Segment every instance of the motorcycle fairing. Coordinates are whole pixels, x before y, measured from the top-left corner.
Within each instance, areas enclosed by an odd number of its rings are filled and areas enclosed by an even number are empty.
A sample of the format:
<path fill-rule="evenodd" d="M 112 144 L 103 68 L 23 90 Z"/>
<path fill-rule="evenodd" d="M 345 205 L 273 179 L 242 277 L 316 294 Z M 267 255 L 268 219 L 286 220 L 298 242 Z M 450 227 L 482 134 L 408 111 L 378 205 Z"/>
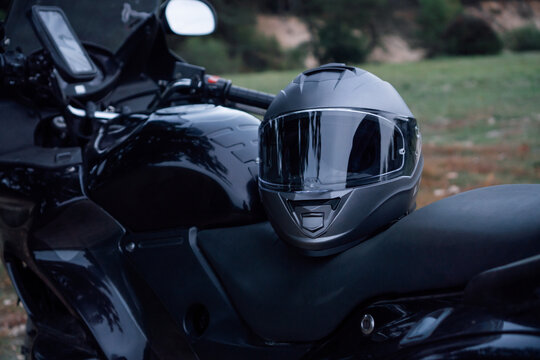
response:
<path fill-rule="evenodd" d="M 94 203 L 86 199 L 72 201 L 46 211 L 45 215 L 36 218 L 36 209 L 31 202 L 13 201 L 11 207 L 15 209 L 15 205 L 33 207 L 33 217 L 27 217 L 25 222 L 7 222 L 5 199 L 3 194 L 0 198 L 0 236 L 6 235 L 3 251 L 8 272 L 32 321 L 38 325 L 49 317 L 60 315 L 43 313 L 42 306 L 45 297 L 43 293 L 50 291 L 83 326 L 99 346 L 99 350 L 109 359 L 117 358 L 134 359 L 172 359 L 171 354 L 175 354 L 188 358 L 193 358 L 192 352 L 184 337 L 150 289 L 127 262 L 118 244 L 126 232 L 118 223 Z M 34 345 L 34 354 L 46 354 L 49 340 L 45 338 Z M 36 279 L 29 281 L 29 274 Z M 149 313 L 142 309 L 153 309 Z M 13 237 L 10 232 L 18 235 Z"/>
<path fill-rule="evenodd" d="M 314 341 L 329 335 L 354 307 L 375 298 L 452 289 L 463 289 L 471 278 L 485 270 L 525 258 L 540 251 L 540 185 L 504 185 L 474 190 L 441 200 L 410 214 L 384 232 L 345 252 L 329 258 L 315 259 L 305 257 L 284 245 L 277 237 L 269 224 L 265 223 L 233 228 L 200 231 L 199 244 L 220 278 L 238 311 L 253 330 L 262 337 L 278 341 Z"/>
<path fill-rule="evenodd" d="M 119 354 L 133 358 L 176 358 L 183 353 L 189 358 L 186 340 L 201 358 L 300 358 L 307 349 L 314 349 L 306 358 L 321 358 L 318 345 L 329 351 L 336 345 L 342 352 L 333 352 L 335 358 L 349 358 L 351 353 L 363 353 L 374 340 L 358 341 L 358 318 L 350 310 L 364 305 L 369 294 L 393 297 L 422 289 L 428 294 L 456 284 L 452 278 L 459 277 L 465 284 L 476 272 L 539 252 L 537 215 L 539 185 L 509 186 L 483 189 L 462 195 L 462 200 L 446 200 L 430 215 L 414 216 L 411 224 L 405 226 L 397 224 L 389 229 L 390 237 L 378 237 L 345 253 L 329 259 L 311 259 L 298 255 L 276 238 L 270 226 L 264 224 L 225 229 L 174 232 L 172 238 L 184 238 L 183 244 L 164 240 L 171 238 L 161 233 L 122 236 L 122 230 L 110 216 L 75 191 L 77 182 L 66 188 L 57 188 L 45 183 L 51 196 L 46 202 L 56 206 L 37 219 L 38 223 L 21 232 L 18 223 L 10 222 L 13 231 L 31 238 L 10 237 L 5 245 L 35 270 L 47 278 L 51 285 L 80 318 L 97 341 L 101 350 L 111 358 Z M 516 201 L 506 205 L 520 210 L 514 214 L 522 218 L 516 223 L 525 230 L 514 236 L 506 233 L 489 241 L 477 233 L 481 227 L 465 228 L 472 238 L 450 239 L 452 226 L 437 229 L 437 216 L 451 208 L 451 204 L 464 206 L 467 200 L 478 200 L 490 194 L 489 198 L 500 204 L 509 196 Z M 210 240 L 217 243 L 238 281 L 248 281 L 251 289 L 266 288 L 268 299 L 260 299 L 249 293 L 241 294 L 255 307 L 259 317 L 266 316 L 275 328 L 285 316 L 301 316 L 303 324 L 288 323 L 296 332 L 311 335 L 313 324 L 329 331 L 332 341 L 325 339 L 309 342 L 282 343 L 275 339 L 262 339 L 249 330 L 254 330 L 261 335 L 238 300 L 238 288 L 231 288 L 227 274 L 213 259 L 206 245 Z M 461 299 L 450 299 L 430 307 L 429 300 L 420 298 L 410 300 L 410 311 L 416 317 L 402 320 L 406 323 L 418 323 L 430 311 L 460 305 Z M 208 310 L 210 318 L 209 328 L 201 332 L 183 333 L 191 303 L 199 303 Z M 469 245 L 474 246 L 473 253 L 483 252 L 476 266 L 460 260 L 461 268 L 427 268 L 423 265 L 446 256 L 445 263 L 454 263 Z M 121 341 L 109 342 L 107 316 L 115 312 L 121 315 L 112 327 Z M 391 278 L 393 282 L 373 285 L 374 281 L 358 285 L 361 269 L 380 282 Z M 211 305 L 216 293 L 232 303 L 222 311 Z M 36 171 L 30 177 L 61 179 L 64 174 L 43 170 L 49 176 Z M 471 332 L 468 344 L 486 343 L 485 347 L 497 346 Z M 114 305 L 115 311 L 86 301 L 91 297 Z M 130 347 L 122 346 L 122 342 L 136 339 L 145 342 L 146 346 Z M 185 268 L 186 262 L 200 265 L 203 269 L 197 275 Z M 31 253 L 14 252 L 12 246 L 28 244 Z M 391 254 L 396 243 L 402 252 L 377 262 L 385 252 Z M 356 331 L 344 329 L 341 313 Z M 290 333 L 278 328 L 278 337 L 291 338 Z M 70 228 L 64 240 L 61 233 L 48 230 Z M 346 285 L 346 290 L 332 292 L 332 286 Z M 133 252 L 124 250 L 130 242 L 137 244 Z M 533 342 L 539 338 L 523 335 L 523 341 Z M 451 243 L 443 246 L 445 254 L 436 250 L 445 240 Z M 382 355 L 381 348 L 373 348 L 372 354 Z M 181 281 L 171 288 L 170 281 L 175 278 Z M 199 246 L 206 252 L 209 264 L 199 250 Z M 229 326 L 231 319 L 239 325 L 234 329 Z M 101 227 L 100 235 L 88 230 Z M 461 336 L 463 331 L 454 329 L 453 335 Z M 314 286 L 311 299 L 307 286 Z M 421 234 L 420 229 L 430 230 L 431 234 Z M 478 211 L 479 204 L 466 211 Z M 69 236 L 80 241 L 66 242 Z M 277 303 L 283 309 L 269 308 Z M 376 274 L 378 268 L 388 273 Z M 407 264 L 412 268 L 400 272 Z M 77 172 L 68 175 L 75 180 Z M 84 281 L 73 281 L 80 275 Z M 26 284 L 15 279 L 14 284 Z M 178 346 L 171 346 L 172 338 Z M 379 323 L 381 318 L 373 312 Z M 431 230 L 425 221 L 434 226 Z M 87 294 L 80 299 L 77 294 Z"/>

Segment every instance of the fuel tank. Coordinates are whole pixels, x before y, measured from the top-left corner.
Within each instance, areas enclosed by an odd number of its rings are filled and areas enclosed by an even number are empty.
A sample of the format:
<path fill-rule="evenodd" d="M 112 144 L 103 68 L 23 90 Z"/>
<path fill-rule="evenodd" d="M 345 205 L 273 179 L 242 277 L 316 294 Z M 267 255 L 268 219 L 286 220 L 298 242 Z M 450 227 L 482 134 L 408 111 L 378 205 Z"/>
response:
<path fill-rule="evenodd" d="M 191 227 L 210 228 L 255 223 L 265 218 L 258 194 L 257 182 L 258 132 L 259 120 L 244 112 L 224 107 L 205 104 L 196 104 L 161 109 L 138 123 L 133 121 L 125 125 L 116 125 L 100 132 L 87 149 L 87 175 L 85 181 L 89 196 L 128 229 L 135 232 Z"/>

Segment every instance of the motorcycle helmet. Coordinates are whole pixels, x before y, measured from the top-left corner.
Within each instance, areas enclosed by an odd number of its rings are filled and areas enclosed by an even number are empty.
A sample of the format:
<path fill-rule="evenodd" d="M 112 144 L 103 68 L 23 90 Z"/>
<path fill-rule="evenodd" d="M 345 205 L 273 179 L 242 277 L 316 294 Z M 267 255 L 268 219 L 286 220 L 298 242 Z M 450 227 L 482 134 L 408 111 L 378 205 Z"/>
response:
<path fill-rule="evenodd" d="M 389 83 L 362 69 L 341 64 L 329 64 L 303 72 L 278 94 L 268 109 L 259 128 L 259 191 L 270 222 L 280 238 L 310 256 L 325 256 L 340 252 L 374 235 L 413 210 L 423 164 L 420 132 L 415 118 L 399 94 Z"/>

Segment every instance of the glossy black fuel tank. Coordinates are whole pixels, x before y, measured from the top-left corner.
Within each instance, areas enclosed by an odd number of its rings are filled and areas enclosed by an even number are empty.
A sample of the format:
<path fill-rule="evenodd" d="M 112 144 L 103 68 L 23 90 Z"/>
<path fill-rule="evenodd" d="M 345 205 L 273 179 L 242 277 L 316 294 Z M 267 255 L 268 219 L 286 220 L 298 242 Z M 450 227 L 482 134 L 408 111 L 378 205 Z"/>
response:
<path fill-rule="evenodd" d="M 205 104 L 180 106 L 160 110 L 138 124 L 132 123 L 126 126 L 114 126 L 96 138 L 87 152 L 87 172 L 86 182 L 89 196 L 131 231 L 143 231 L 196 226 L 200 228 L 209 228 L 253 223 L 265 218 L 260 202 L 256 183 L 258 167 L 257 163 L 258 149 L 257 145 L 259 120 L 249 114 L 233 109 Z"/>

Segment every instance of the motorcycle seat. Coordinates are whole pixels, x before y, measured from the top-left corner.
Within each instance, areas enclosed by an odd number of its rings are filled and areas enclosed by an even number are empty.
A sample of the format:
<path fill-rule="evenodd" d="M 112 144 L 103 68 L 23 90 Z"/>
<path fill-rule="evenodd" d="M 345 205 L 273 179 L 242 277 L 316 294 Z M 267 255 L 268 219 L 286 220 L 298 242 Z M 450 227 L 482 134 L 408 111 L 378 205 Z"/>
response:
<path fill-rule="evenodd" d="M 240 315 L 255 333 L 267 339 L 286 342 L 318 340 L 330 334 L 355 307 L 364 305 L 376 298 L 391 298 L 429 292 L 462 290 L 474 276 L 488 269 L 503 265 L 540 253 L 540 185 L 503 185 L 472 190 L 435 202 L 408 215 L 383 232 L 346 251 L 331 257 L 313 258 L 303 256 L 280 240 L 267 222 L 244 226 L 200 231 L 198 235 L 198 244 L 220 279 L 222 284 Z"/>

